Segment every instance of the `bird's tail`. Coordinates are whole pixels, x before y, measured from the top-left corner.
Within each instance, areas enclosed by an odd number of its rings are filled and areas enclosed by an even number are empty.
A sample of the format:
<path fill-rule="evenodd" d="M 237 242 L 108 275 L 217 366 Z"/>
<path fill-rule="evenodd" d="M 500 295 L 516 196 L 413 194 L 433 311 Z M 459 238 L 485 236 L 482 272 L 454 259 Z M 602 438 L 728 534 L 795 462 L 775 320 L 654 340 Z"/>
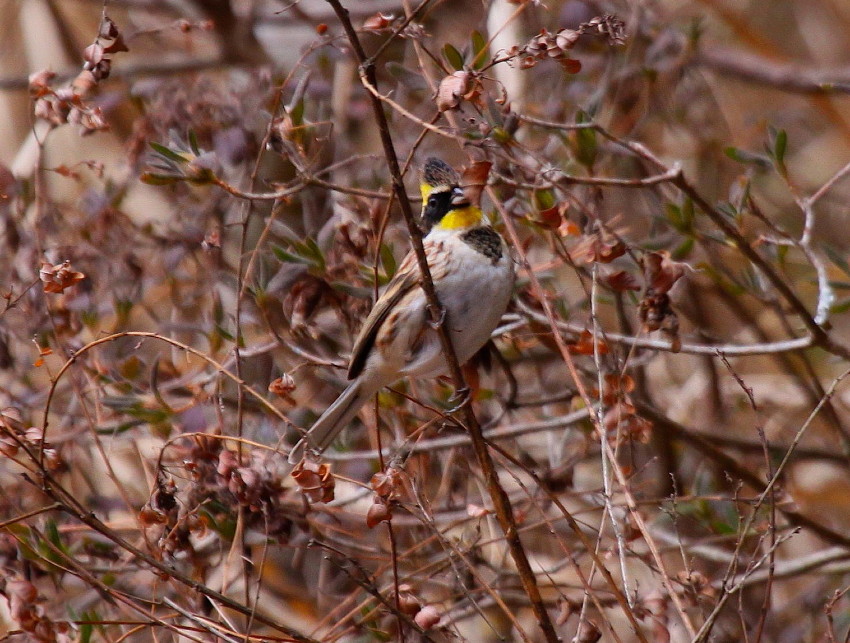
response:
<path fill-rule="evenodd" d="M 359 410 L 377 391 L 375 387 L 365 383 L 361 379 L 356 379 L 347 387 L 292 449 L 288 457 L 289 463 L 296 464 L 301 460 L 307 448 L 318 453 L 323 452 L 335 439 L 342 429 L 346 427 L 355 416 Z"/>

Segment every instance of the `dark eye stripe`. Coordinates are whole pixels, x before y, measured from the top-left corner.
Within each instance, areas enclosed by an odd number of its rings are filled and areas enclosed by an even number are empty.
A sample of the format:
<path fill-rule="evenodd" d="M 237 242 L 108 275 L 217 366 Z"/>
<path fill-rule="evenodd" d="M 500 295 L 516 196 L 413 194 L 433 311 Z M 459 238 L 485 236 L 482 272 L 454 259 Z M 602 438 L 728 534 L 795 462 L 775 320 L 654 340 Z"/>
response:
<path fill-rule="evenodd" d="M 422 214 L 422 220 L 426 228 L 429 229 L 434 225 L 440 221 L 451 208 L 452 193 L 450 189 L 438 189 L 434 193 L 430 195 L 424 206 Z"/>

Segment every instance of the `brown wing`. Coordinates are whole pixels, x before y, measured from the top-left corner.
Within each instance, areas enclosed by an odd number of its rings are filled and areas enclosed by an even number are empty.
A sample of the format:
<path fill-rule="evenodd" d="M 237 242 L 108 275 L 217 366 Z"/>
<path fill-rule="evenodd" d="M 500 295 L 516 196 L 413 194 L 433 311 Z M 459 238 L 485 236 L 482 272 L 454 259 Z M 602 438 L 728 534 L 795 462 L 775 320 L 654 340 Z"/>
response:
<path fill-rule="evenodd" d="M 362 372 L 368 357 L 375 343 L 377 335 L 383 323 L 401 299 L 405 295 L 412 289 L 418 287 L 419 279 L 419 272 L 415 255 L 410 251 L 402 262 L 398 271 L 391 280 L 387 288 L 378 300 L 361 328 L 353 348 L 348 373 L 348 379 L 354 379 Z"/>

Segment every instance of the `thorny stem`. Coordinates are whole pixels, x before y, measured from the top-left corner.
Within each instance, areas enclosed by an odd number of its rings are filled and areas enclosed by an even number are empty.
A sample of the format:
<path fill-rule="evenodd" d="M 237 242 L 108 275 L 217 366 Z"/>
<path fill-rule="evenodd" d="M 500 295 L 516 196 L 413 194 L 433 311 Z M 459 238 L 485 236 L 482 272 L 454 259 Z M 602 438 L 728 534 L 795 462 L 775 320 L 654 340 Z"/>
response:
<path fill-rule="evenodd" d="M 149 338 L 165 342 L 195 356 L 209 364 L 219 372 L 232 380 L 236 385 L 245 390 L 256 399 L 259 404 L 283 422 L 289 423 L 288 419 L 273 404 L 234 374 L 223 365 L 202 352 L 181 342 L 153 332 L 141 331 L 125 331 L 106 336 L 90 342 L 75 352 L 62 366 L 53 378 L 51 384 L 45 404 L 42 421 L 42 442 L 47 442 L 47 431 L 52 401 L 61 378 L 82 354 L 98 346 L 127 337 Z"/>
<path fill-rule="evenodd" d="M 562 336 L 557 330 L 557 323 L 553 308 L 538 278 L 532 269 L 522 249 L 516 227 L 492 187 L 488 186 L 486 190 L 501 216 L 512 243 L 519 253 L 522 262 L 529 276 L 533 290 L 544 309 L 553 337 L 563 360 L 583 400 L 588 407 L 594 406 L 580 377 L 574 361 Z M 662 583 L 675 607 L 689 635 L 694 636 L 696 631 L 680 597 L 676 591 L 659 551 L 640 512 L 622 469 L 616 466 L 613 471 L 622 490 L 630 513 L 642 535 L 660 572 Z M 606 440 L 601 440 L 602 448 L 608 451 L 608 457 L 614 462 L 614 456 L 610 446 Z M 597 431 L 604 433 L 604 428 L 593 422 Z"/>
<path fill-rule="evenodd" d="M 719 352 L 728 357 L 763 355 L 792 352 L 808 348 L 813 345 L 813 338 L 807 335 L 802 337 L 784 340 L 769 342 L 746 344 L 702 344 L 682 343 L 677 353 L 683 354 L 710 355 L 714 356 Z M 638 348 L 672 352 L 672 344 L 670 340 L 636 336 L 604 331 L 606 343 L 617 344 Z M 539 322 L 546 323 L 547 319 L 545 315 L 538 312 L 520 301 L 518 307 L 523 315 Z M 585 325 L 557 320 L 557 327 L 564 332 L 578 334 L 585 330 Z"/>
<path fill-rule="evenodd" d="M 630 592 L 626 564 L 625 542 L 623 532 L 613 506 L 613 496 L 611 470 L 612 463 L 608 456 L 608 451 L 605 447 L 608 437 L 604 429 L 605 425 L 604 419 L 605 411 L 603 402 L 604 390 L 604 370 L 601 359 L 599 342 L 593 341 L 593 355 L 597 379 L 597 385 L 599 400 L 596 410 L 596 424 L 600 427 L 599 436 L 601 443 L 601 457 L 603 472 L 604 497 L 607 512 L 613 528 L 617 542 L 623 585 L 623 591 L 629 603 L 630 607 L 634 608 L 633 599 Z M 591 315 L 594 330 L 593 337 L 601 337 L 601 332 L 597 311 L 598 303 L 598 264 L 594 264 L 592 268 Z"/>
<path fill-rule="evenodd" d="M 396 195 L 408 228 L 422 277 L 421 285 L 428 301 L 432 321 L 436 324 L 443 352 L 456 390 L 466 390 L 466 383 L 445 324 L 440 322 L 445 313 L 435 291 L 422 242 L 422 233 L 417 224 L 405 191 L 398 161 L 381 100 L 376 95 L 377 80 L 373 60 L 368 60 L 346 10 L 338 0 L 327 0 L 337 15 L 347 35 L 360 67 L 360 75 L 365 87 L 370 90 L 370 98 Z M 464 425 L 470 435 L 476 455 L 485 477 L 498 521 L 504 533 L 510 552 L 540 628 L 549 642 L 554 643 L 559 639 L 543 602 L 536 579 L 520 539 L 510 500 L 499 482 L 498 474 L 468 397 L 459 409 L 462 414 Z"/>
<path fill-rule="evenodd" d="M 136 558 L 154 569 L 205 596 L 237 612 L 247 616 L 284 634 L 301 643 L 319 643 L 318 641 L 261 614 L 255 613 L 253 609 L 216 591 L 141 550 L 95 516 L 92 512 L 77 504 L 73 497 L 62 486 L 57 483 L 46 469 L 41 467 L 42 491 L 60 505 L 59 509 L 99 533 Z"/>
<path fill-rule="evenodd" d="M 725 216 L 707 202 L 685 177 L 683 172 L 679 171 L 671 180 L 672 184 L 689 197 L 735 245 L 738 250 L 757 267 L 780 294 L 810 332 L 815 343 L 832 353 L 850 360 L 850 349 L 834 341 L 816 321 L 791 287 L 753 247 L 741 233 L 729 222 Z M 625 141 L 609 133 L 601 127 L 597 127 L 597 131 L 613 142 L 625 147 L 650 162 L 663 171 L 669 169 L 643 145 L 637 142 Z"/>
<path fill-rule="evenodd" d="M 831 307 L 835 299 L 835 294 L 829 279 L 827 268 L 819 253 L 813 246 L 813 233 L 816 219 L 814 206 L 830 189 L 850 171 L 850 162 L 837 172 L 810 197 L 800 197 L 795 195 L 796 201 L 804 216 L 804 222 L 803 231 L 797 244 L 809 261 L 815 267 L 818 284 L 818 299 L 815 320 L 820 326 L 827 323 Z"/>
<path fill-rule="evenodd" d="M 844 346 L 833 341 L 815 320 L 802 302 L 787 283 L 773 268 L 727 220 L 722 214 L 704 200 L 683 175 L 679 174 L 672 182 L 696 204 L 728 238 L 732 240 L 740 251 L 758 268 L 782 296 L 807 328 L 813 337 L 815 342 L 831 352 L 846 359 L 850 359 L 850 351 Z"/>
<path fill-rule="evenodd" d="M 809 415 L 797 432 L 787 452 L 759 496 L 741 530 L 742 535 L 746 535 L 750 530 L 760 508 L 777 483 L 792 455 L 795 448 L 821 409 L 833 395 L 840 382 L 850 373 L 850 368 L 835 379 L 826 393 Z M 723 592 L 714 609 L 702 626 L 694 639 L 695 643 L 706 640 L 720 611 L 727 601 L 740 587 L 742 583 L 738 583 L 731 587 L 727 587 L 728 577 L 722 587 Z M 737 555 L 745 540 L 742 536 L 738 541 L 734 555 Z"/>
<path fill-rule="evenodd" d="M 656 178 L 661 182 L 668 181 L 691 199 L 734 244 L 737 249 L 753 264 L 757 267 L 788 304 L 810 333 L 812 343 L 840 357 L 850 360 L 850 348 L 835 341 L 820 324 L 825 321 L 831 292 L 822 264 L 806 244 L 810 236 L 813 218 L 811 207 L 832 185 L 850 172 L 850 164 L 842 168 L 814 195 L 801 203 L 806 215 L 803 247 L 818 272 L 819 286 L 821 290 L 817 314 L 813 316 L 790 286 L 727 219 L 724 215 L 706 201 L 687 179 L 679 166 L 668 167 L 643 144 L 623 139 L 609 132 L 597 123 L 582 124 L 593 129 L 613 143 L 626 149 L 649 162 L 663 173 Z M 526 118 L 529 122 L 560 129 L 575 129 L 570 125 L 562 125 L 552 122 Z M 629 179 L 627 184 L 634 185 L 634 180 Z M 824 283 L 828 289 L 823 290 Z"/>
<path fill-rule="evenodd" d="M 653 407 L 636 400 L 634 403 L 640 415 L 650 420 L 654 425 L 664 427 L 675 440 L 686 443 L 705 457 L 713 461 L 722 469 L 755 489 L 764 488 L 765 483 L 761 478 L 745 466 L 713 445 L 710 439 L 670 419 Z M 850 537 L 834 530 L 781 503 L 777 508 L 791 524 L 807 529 L 826 541 L 850 549 Z M 820 402 L 824 405 L 828 400 L 829 396 L 825 395 Z"/>

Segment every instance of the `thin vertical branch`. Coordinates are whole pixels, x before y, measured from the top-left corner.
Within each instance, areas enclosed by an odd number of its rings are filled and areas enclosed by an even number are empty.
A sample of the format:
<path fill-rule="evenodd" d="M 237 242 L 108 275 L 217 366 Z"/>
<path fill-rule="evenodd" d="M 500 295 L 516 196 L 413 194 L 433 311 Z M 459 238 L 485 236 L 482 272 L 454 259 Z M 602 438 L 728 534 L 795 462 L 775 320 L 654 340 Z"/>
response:
<path fill-rule="evenodd" d="M 542 306 L 560 354 L 583 400 L 588 407 L 592 407 L 593 403 L 580 377 L 574 361 L 562 335 L 559 331 L 553 308 L 535 273 L 531 268 L 527 257 L 523 251 L 516 228 L 509 214 L 499 200 L 493 188 L 489 185 L 486 190 L 501 216 L 504 222 L 512 244 L 520 254 L 521 261 L 527 272 L 533 289 Z M 680 597 L 676 591 L 657 546 L 654 542 L 646 524 L 638 509 L 637 503 L 629 489 L 624 473 L 619 467 L 614 466 L 613 471 L 622 489 L 627 506 L 651 553 L 654 561 L 660 571 L 662 583 L 667 591 L 689 635 L 694 636 L 696 631 Z M 608 451 L 609 460 L 614 461 L 614 454 L 606 440 L 601 440 L 602 448 Z M 598 432 L 604 433 L 604 428 L 594 422 L 594 426 Z"/>
<path fill-rule="evenodd" d="M 422 233 L 417 223 L 406 194 L 398 160 L 381 101 L 373 92 L 369 92 L 371 102 L 393 184 L 409 233 L 422 277 L 421 285 L 428 301 L 432 324 L 437 330 L 450 374 L 457 391 L 463 398 L 459 411 L 462 415 L 464 426 L 470 435 L 475 453 L 484 475 L 497 518 L 503 531 L 512 557 L 538 623 L 547 640 L 553 643 L 559 640 L 542 599 L 535 575 L 532 569 L 519 536 L 516 522 L 510 501 L 499 481 L 497 472 L 469 398 L 468 389 L 445 324 L 446 313 L 440 303 L 434 287 L 422 242 Z M 361 68 L 361 76 L 370 87 L 377 88 L 377 83 L 374 60 L 367 58 L 347 11 L 338 0 L 327 0 L 334 10 L 344 29 Z"/>

